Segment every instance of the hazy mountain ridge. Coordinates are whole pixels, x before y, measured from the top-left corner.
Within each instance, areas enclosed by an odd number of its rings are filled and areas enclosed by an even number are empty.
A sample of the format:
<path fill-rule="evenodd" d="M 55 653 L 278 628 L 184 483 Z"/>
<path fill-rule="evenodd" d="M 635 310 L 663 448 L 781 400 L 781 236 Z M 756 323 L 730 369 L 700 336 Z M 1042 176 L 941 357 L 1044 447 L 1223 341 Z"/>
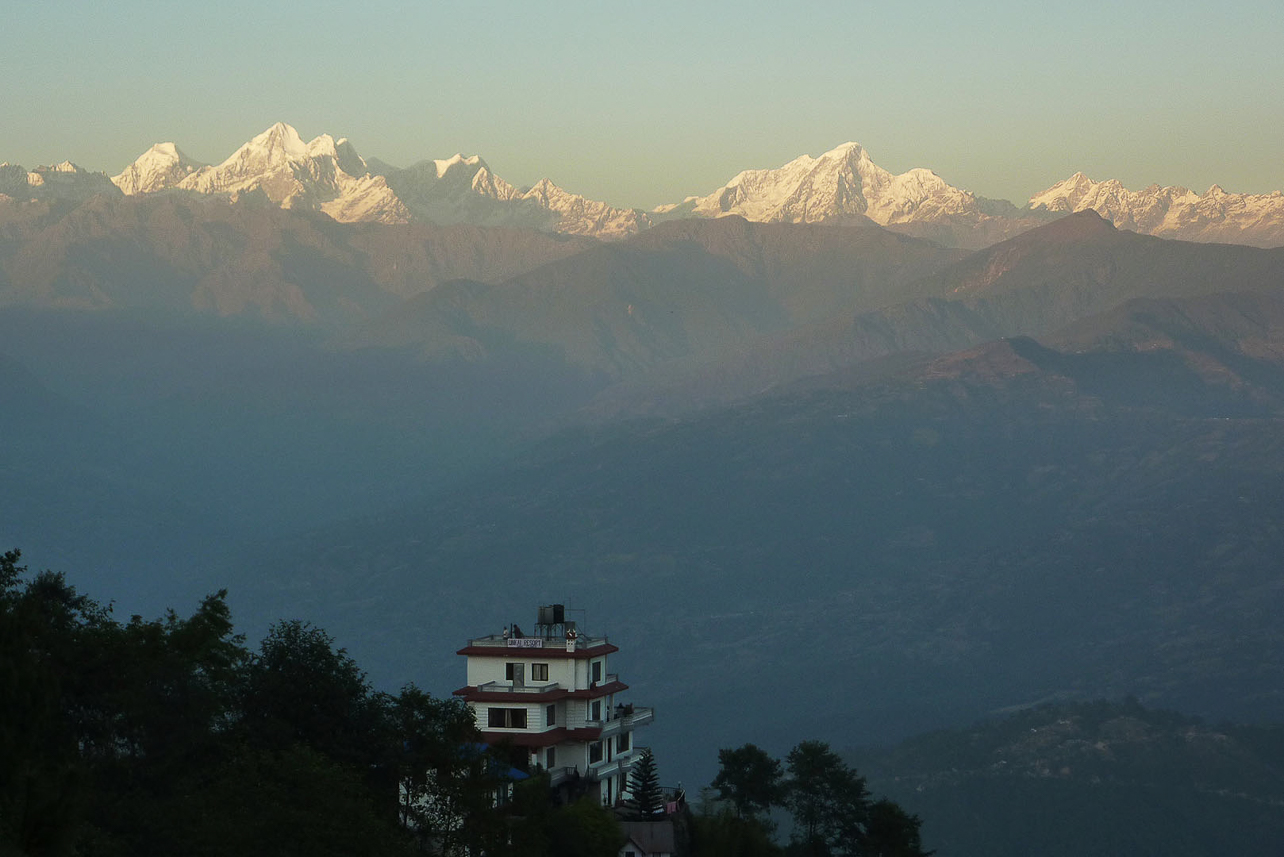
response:
<path fill-rule="evenodd" d="M 280 209 L 243 198 L 234 204 L 223 198 L 177 194 L 146 194 L 133 197 L 95 197 L 69 211 L 33 203 L 0 203 L 0 304 L 85 309 L 111 309 L 261 318 L 278 323 L 340 325 L 377 314 L 400 300 L 455 277 L 502 280 L 549 260 L 582 251 L 591 241 L 539 232 L 425 224 L 341 224 L 312 212 Z"/>
<path fill-rule="evenodd" d="M 424 295 L 356 331 L 345 342 L 349 346 L 412 348 L 454 356 L 461 347 L 473 359 L 501 356 L 504 348 L 520 343 L 549 348 L 571 364 L 617 379 L 636 375 L 668 360 L 718 354 L 755 338 L 857 308 L 898 302 L 903 282 L 951 262 L 958 254 L 929 243 L 897 236 L 868 223 L 844 227 L 755 224 L 736 218 L 666 224 L 628 241 L 595 247 L 490 287 L 456 284 Z"/>
<path fill-rule="evenodd" d="M 758 398 L 684 420 L 640 422 L 565 433 L 429 504 L 279 545 L 265 563 L 274 576 L 245 568 L 255 605 L 292 604 L 337 630 L 390 682 L 454 669 L 440 654 L 488 619 L 488 594 L 516 584 L 530 593 L 592 592 L 595 615 L 613 617 L 611 633 L 629 641 L 631 685 L 646 690 L 683 734 L 726 745 L 749 734 L 795 741 L 798 729 L 891 739 L 910 730 L 1054 695 L 1092 696 L 1134 693 L 1146 700 L 1200 712 L 1280 717 L 1284 641 L 1276 622 L 1279 491 L 1284 454 L 1277 426 L 1284 415 L 1284 365 L 1268 360 L 1226 361 L 1236 344 L 1207 336 L 1199 349 L 1061 352 L 1021 339 L 990 344 L 869 380 L 835 373 L 822 385 Z M 729 722 L 721 713 L 766 677 L 783 698 L 825 687 L 823 697 L 784 724 L 767 712 Z M 651 656 L 657 650 L 684 652 L 681 665 Z M 670 732 L 663 739 L 688 751 L 690 741 Z M 648 591 L 646 615 L 637 613 L 637 591 Z M 418 618 L 431 609 L 441 618 L 427 627 Z M 1203 371 L 1221 361 L 1227 373 Z"/>
<path fill-rule="evenodd" d="M 1190 854 L 1253 853 L 1284 837 L 1284 740 L 1280 728 L 1207 723 L 1197 718 L 1144 708 L 1134 700 L 1122 703 L 1101 702 L 1048 704 L 960 728 L 917 736 L 890 750 L 851 752 L 874 791 L 890 794 L 924 819 L 924 841 L 946 857 L 1073 854 L 1130 855 L 1141 853 Z"/>
<path fill-rule="evenodd" d="M 938 354 L 963 349 L 1005 336 L 1042 336 L 1135 299 L 1189 296 L 1230 291 L 1269 295 L 1284 281 L 1284 251 L 1170 241 L 1118 230 L 1090 210 L 1061 219 L 939 267 L 937 271 L 896 283 L 895 301 L 851 302 L 820 320 L 761 338 L 707 359 L 660 367 L 649 375 L 603 391 L 586 413 L 598 418 L 634 413 L 671 416 L 714 404 L 724 405 L 757 393 L 845 369 L 857 363 L 911 353 Z"/>

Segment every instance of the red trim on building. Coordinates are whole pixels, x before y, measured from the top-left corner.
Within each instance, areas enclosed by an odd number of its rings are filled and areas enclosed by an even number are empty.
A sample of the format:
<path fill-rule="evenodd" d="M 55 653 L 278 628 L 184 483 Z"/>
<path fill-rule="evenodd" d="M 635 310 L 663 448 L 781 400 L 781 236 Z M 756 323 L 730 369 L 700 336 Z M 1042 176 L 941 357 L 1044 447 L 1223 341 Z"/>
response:
<path fill-rule="evenodd" d="M 588 659 L 618 652 L 618 647 L 612 644 L 606 643 L 590 648 L 578 648 L 572 652 L 559 647 L 525 648 L 498 646 L 467 646 L 457 651 L 458 655 L 504 658 L 510 660 L 538 660 L 558 658 L 567 659 Z"/>
<path fill-rule="evenodd" d="M 569 742 L 590 742 L 600 739 L 601 728 L 584 728 L 570 729 L 563 726 L 551 730 L 540 732 L 503 732 L 485 731 L 481 732 L 483 741 L 490 745 L 507 743 L 523 748 L 542 748 Z"/>
<path fill-rule="evenodd" d="M 519 702 L 537 705 L 570 698 L 581 699 L 597 699 L 615 693 L 624 692 L 629 686 L 619 680 L 582 690 L 560 689 L 543 693 L 500 691 L 481 691 L 475 686 L 466 686 L 453 691 L 452 695 L 459 696 L 470 702 Z"/>

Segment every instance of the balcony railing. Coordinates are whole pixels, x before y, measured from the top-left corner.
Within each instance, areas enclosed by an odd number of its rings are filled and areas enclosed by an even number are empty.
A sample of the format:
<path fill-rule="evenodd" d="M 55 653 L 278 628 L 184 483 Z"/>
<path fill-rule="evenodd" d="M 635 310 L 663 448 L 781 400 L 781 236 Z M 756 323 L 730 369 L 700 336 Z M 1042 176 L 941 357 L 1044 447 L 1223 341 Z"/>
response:
<path fill-rule="evenodd" d="M 481 692 L 496 693 L 517 693 L 540 694 L 547 693 L 561 689 L 561 684 L 555 683 L 540 685 L 515 685 L 510 682 L 490 681 L 477 686 L 477 690 Z"/>
<path fill-rule="evenodd" d="M 561 767 L 555 767 L 548 770 L 549 778 L 549 785 L 554 787 L 564 782 L 578 774 L 576 766 L 563 766 Z"/>
<path fill-rule="evenodd" d="M 586 726 L 602 729 L 601 737 L 605 738 L 613 736 L 623 731 L 652 722 L 654 715 L 654 708 L 635 706 L 630 706 L 625 709 L 628 713 L 622 713 L 620 709 L 610 710 L 610 719 L 594 720 L 586 720 Z"/>

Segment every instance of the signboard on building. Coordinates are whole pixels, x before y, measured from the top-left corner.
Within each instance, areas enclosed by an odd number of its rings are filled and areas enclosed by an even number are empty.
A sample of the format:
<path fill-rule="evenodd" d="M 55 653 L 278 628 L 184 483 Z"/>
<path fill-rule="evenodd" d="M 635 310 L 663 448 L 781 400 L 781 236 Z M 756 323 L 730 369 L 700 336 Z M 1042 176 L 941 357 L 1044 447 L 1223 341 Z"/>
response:
<path fill-rule="evenodd" d="M 511 638 L 506 641 L 509 648 L 542 648 L 543 638 L 533 637 L 524 637 L 520 638 Z"/>

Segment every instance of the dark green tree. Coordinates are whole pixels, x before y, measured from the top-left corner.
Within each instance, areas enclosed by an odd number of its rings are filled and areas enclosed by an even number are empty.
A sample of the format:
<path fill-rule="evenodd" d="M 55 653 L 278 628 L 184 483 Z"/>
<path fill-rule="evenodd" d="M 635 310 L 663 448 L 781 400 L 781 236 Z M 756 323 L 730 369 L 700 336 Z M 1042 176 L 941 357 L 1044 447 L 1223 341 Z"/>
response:
<path fill-rule="evenodd" d="M 0 761 L 0 854 L 59 855 L 72 853 L 83 818 L 85 764 L 80 750 L 84 724 L 101 719 L 83 691 L 90 679 L 85 660 L 88 639 L 105 619 L 105 611 L 67 585 L 62 576 L 46 572 L 24 583 L 26 567 L 19 565 L 20 551 L 0 553 Z"/>
<path fill-rule="evenodd" d="M 403 825 L 414 830 L 426 841 L 431 841 L 435 824 L 433 807 L 448 798 L 444 795 L 433 793 L 448 785 L 453 788 L 455 778 L 471 766 L 470 756 L 475 756 L 481 739 L 472 711 L 460 699 L 440 700 L 410 683 L 391 702 L 389 711 L 393 730 L 391 742 L 396 751 L 394 764 L 399 798 L 399 818 Z M 482 802 L 490 804 L 488 792 L 475 801 L 461 794 L 449 796 L 449 803 L 455 807 Z M 485 783 L 475 783 L 477 788 L 484 789 Z"/>
<path fill-rule="evenodd" d="M 719 807 L 708 807 L 693 816 L 692 831 L 692 852 L 703 857 L 779 857 L 783 850 L 774 842 L 769 826 L 757 818 L 743 818 L 730 808 L 725 806 Z"/>
<path fill-rule="evenodd" d="M 916 816 L 907 813 L 897 804 L 885 798 L 870 804 L 861 844 L 863 857 L 929 857 L 933 852 L 923 850 L 919 829 L 922 821 Z"/>
<path fill-rule="evenodd" d="M 386 725 L 386 700 L 374 692 L 363 672 L 344 649 L 335 647 L 333 638 L 320 628 L 295 620 L 272 625 L 249 669 L 244 701 L 243 724 L 257 746 L 279 750 L 301 743 L 336 761 L 365 771 L 381 762 L 381 743 Z"/>
<path fill-rule="evenodd" d="M 654 757 L 650 748 L 646 748 L 631 769 L 629 781 L 631 800 L 638 818 L 645 820 L 656 818 L 663 813 L 663 796 L 659 784 Z"/>
<path fill-rule="evenodd" d="M 868 811 L 868 792 L 863 779 L 822 741 L 804 741 L 792 749 L 786 758 L 787 776 L 785 804 L 792 814 L 795 826 L 791 843 L 792 850 L 807 857 L 833 857 L 837 855 L 858 855 Z"/>
<path fill-rule="evenodd" d="M 780 805 L 783 799 L 781 783 L 782 770 L 780 762 L 755 745 L 750 743 L 736 749 L 721 749 L 718 754 L 720 769 L 712 784 L 722 799 L 730 801 L 740 819 L 761 819 L 774 806 Z"/>
<path fill-rule="evenodd" d="M 586 797 L 553 813 L 551 835 L 551 854 L 560 857 L 616 857 L 626 838 L 620 825 L 611 811 L 601 805 L 591 797 Z"/>

